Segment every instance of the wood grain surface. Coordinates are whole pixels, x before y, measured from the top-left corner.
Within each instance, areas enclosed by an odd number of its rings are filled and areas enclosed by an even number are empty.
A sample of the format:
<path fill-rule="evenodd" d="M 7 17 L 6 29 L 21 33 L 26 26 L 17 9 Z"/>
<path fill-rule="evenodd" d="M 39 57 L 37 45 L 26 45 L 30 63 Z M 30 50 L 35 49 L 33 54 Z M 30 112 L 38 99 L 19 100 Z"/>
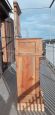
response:
<path fill-rule="evenodd" d="M 22 109 L 25 109 L 25 111 L 28 107 L 28 110 L 32 110 L 36 109 L 36 110 L 40 111 L 44 110 L 44 105 L 43 100 L 41 95 L 40 84 L 40 57 L 42 57 L 43 50 L 42 45 L 42 39 L 16 39 L 15 44 L 15 49 L 16 65 L 17 81 L 17 89 L 18 105 L 18 109 L 24 110 Z"/>

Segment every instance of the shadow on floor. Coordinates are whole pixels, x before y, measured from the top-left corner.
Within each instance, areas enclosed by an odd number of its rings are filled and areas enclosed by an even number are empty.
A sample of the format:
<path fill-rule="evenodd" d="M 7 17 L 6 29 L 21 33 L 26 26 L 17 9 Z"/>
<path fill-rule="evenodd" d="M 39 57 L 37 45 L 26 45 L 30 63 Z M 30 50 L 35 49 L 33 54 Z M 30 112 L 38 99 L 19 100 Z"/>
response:
<path fill-rule="evenodd" d="M 0 83 L 0 89 L 2 93 L 2 96 L 0 92 L 0 115 L 18 115 L 16 105 L 17 99 L 16 92 L 17 94 L 16 81 L 16 73 L 14 69 L 10 66 L 3 74 L 4 75 L 0 78 L 2 79 Z M 5 101 L 3 94 L 4 95 L 5 95 L 6 98 L 7 96 L 6 90 L 7 90 L 9 95 L 7 100 Z M 48 111 L 47 110 L 46 108 L 46 115 L 49 115 L 50 115 Z M 5 90 L 4 88 L 4 83 L 6 88 Z M 2 85 L 3 83 L 3 87 Z M 34 113 L 32 114 L 34 115 Z M 33 90 L 33 87 L 32 88 Z M 29 90 L 29 92 L 30 92 L 30 91 Z M 4 93 L 5 93 L 6 94 L 4 94 Z M 47 114 L 47 113 L 48 113 L 49 114 Z M 29 115 L 29 114 L 28 113 L 28 115 Z"/>
<path fill-rule="evenodd" d="M 1 81 L 2 83 L 1 84 L 3 84 L 5 86 L 5 89 L 4 89 L 4 87 L 1 90 L 2 91 L 2 94 L 4 92 L 4 95 L 7 96 L 6 92 L 8 92 L 9 96 L 8 96 L 8 99 L 7 99 L 6 102 L 4 98 L 3 94 L 2 95 L 0 94 L 0 113 L 1 115 L 17 115 L 16 101 L 18 100 L 16 98 L 17 89 L 16 89 L 16 73 L 15 70 L 11 66 L 3 73 L 3 76 L 1 77 L 2 80 Z M 5 90 L 5 89 L 7 89 Z M 5 90 L 5 91 L 4 90 Z M 7 90 L 7 91 L 6 91 Z"/>
<path fill-rule="evenodd" d="M 19 96 L 18 98 L 18 102 L 22 101 L 24 97 L 24 98 L 29 94 L 35 89 L 38 88 L 40 86 L 40 81 L 37 82 Z M 37 98 L 37 95 L 35 95 L 35 98 Z M 38 97 L 39 99 L 40 97 Z M 40 95 L 39 95 L 40 96 Z"/>

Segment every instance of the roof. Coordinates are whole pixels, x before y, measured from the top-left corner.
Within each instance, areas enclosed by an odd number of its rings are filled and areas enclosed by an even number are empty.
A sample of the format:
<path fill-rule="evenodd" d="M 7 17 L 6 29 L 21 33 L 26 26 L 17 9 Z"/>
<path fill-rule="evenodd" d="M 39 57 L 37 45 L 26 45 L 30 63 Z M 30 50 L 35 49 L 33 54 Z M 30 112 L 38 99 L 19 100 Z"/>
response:
<path fill-rule="evenodd" d="M 46 43 L 49 43 L 54 44 L 55 43 L 55 39 L 50 39 L 52 40 L 48 39 L 43 41 Z"/>
<path fill-rule="evenodd" d="M 2 21 L 9 16 L 9 12 L 13 11 L 12 10 L 12 8 L 8 1 L 9 0 L 1 0 L 3 1 L 0 0 L 0 15 L 1 21 Z"/>

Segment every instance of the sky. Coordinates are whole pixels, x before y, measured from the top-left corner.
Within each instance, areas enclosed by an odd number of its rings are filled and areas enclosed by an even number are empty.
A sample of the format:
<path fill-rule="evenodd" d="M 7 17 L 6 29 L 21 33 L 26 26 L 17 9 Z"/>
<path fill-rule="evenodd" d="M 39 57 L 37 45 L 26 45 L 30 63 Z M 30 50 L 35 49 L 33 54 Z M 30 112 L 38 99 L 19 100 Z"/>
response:
<path fill-rule="evenodd" d="M 48 7 L 50 6 L 50 5 L 52 1 L 53 0 L 17 0 L 21 9 L 22 13 L 20 17 L 21 27 L 21 34 L 23 38 L 28 38 L 26 37 L 31 38 L 37 38 L 50 39 L 54 39 L 55 37 L 55 2 L 50 10 Z M 9 1 L 13 8 L 13 0 L 9 0 Z"/>

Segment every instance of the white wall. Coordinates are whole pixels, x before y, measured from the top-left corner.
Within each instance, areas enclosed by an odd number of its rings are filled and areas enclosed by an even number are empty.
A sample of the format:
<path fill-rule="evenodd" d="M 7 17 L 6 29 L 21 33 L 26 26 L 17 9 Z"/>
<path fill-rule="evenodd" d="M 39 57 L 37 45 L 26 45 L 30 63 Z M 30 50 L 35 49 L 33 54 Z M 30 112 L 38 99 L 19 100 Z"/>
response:
<path fill-rule="evenodd" d="M 46 44 L 46 58 L 53 64 L 54 64 L 55 67 L 55 44 Z"/>

